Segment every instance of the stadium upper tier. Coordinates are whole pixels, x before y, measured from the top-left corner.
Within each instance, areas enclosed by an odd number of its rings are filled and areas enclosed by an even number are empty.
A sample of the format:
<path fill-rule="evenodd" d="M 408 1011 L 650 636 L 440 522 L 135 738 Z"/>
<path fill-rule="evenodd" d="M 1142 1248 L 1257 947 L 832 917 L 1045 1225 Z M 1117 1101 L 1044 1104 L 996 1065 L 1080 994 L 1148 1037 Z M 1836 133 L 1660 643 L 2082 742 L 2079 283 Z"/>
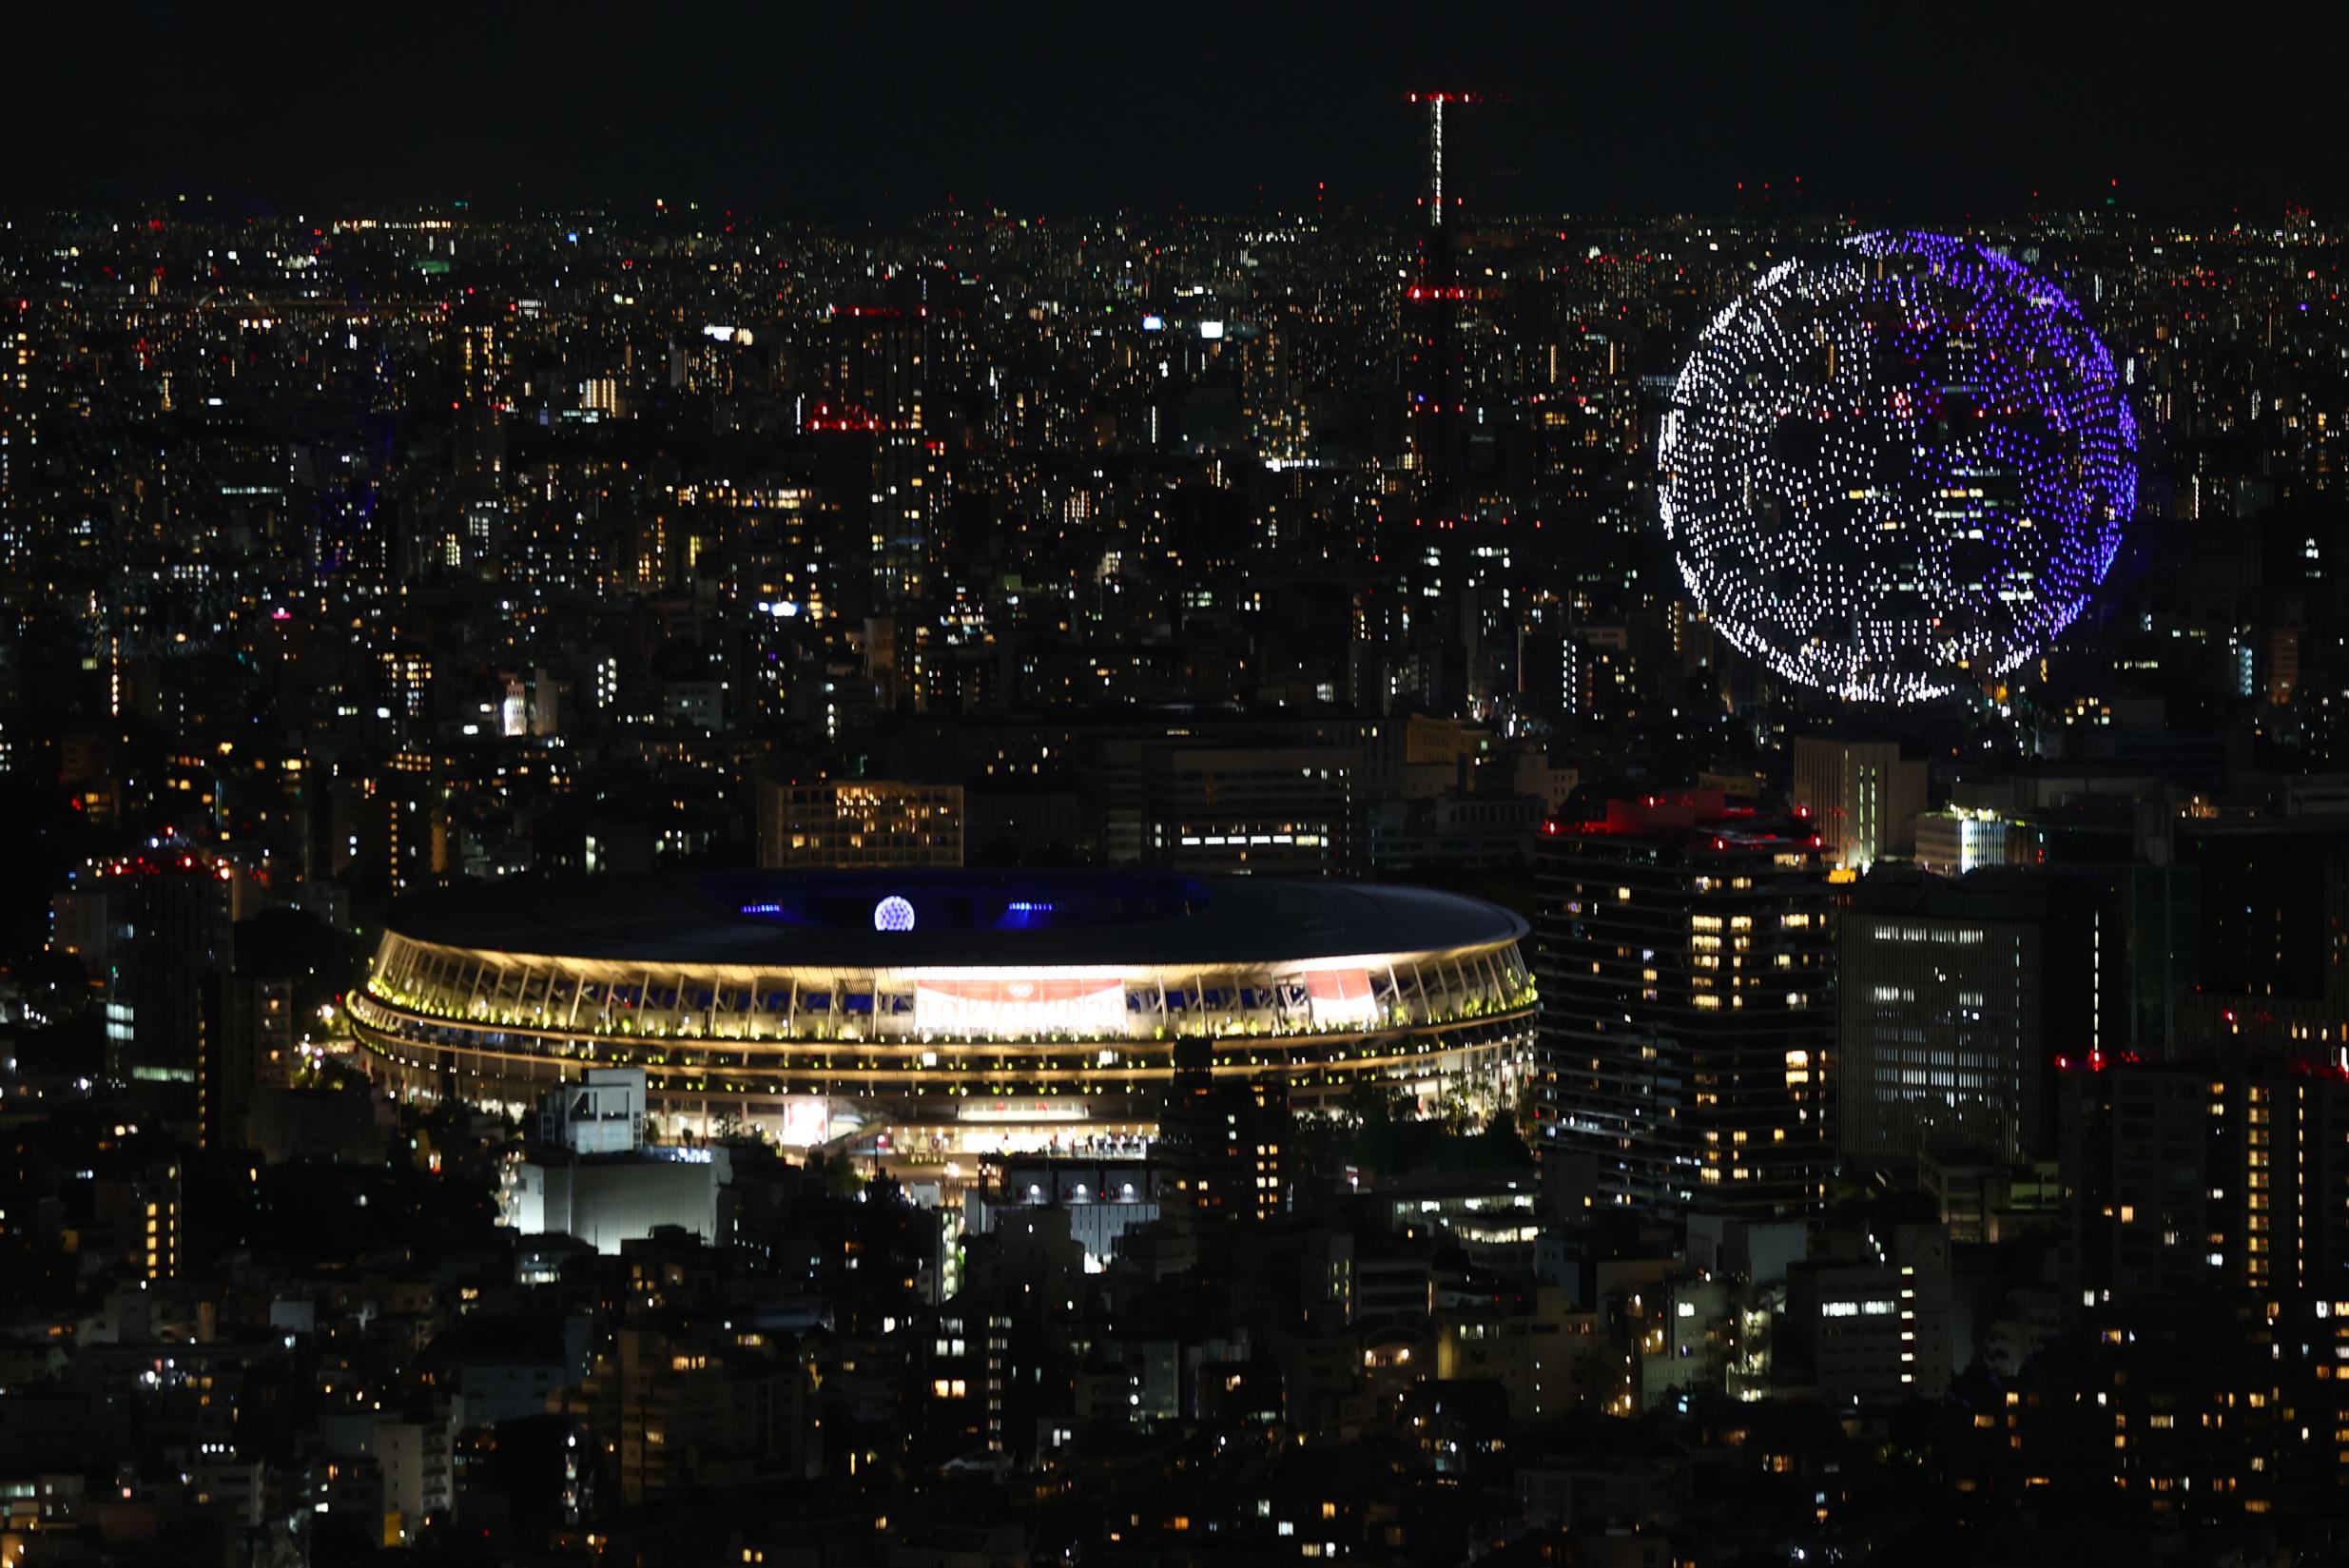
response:
<path fill-rule="evenodd" d="M 468 1098 L 518 1099 L 595 1065 L 643 1066 L 655 1096 L 734 1104 L 755 1118 L 774 1097 L 845 1098 L 905 1120 L 952 1120 L 969 1098 L 1078 1095 L 1097 1102 L 1078 1119 L 1133 1119 L 1166 1085 L 1175 1040 L 1209 1037 L 1222 1068 L 1282 1072 L 1306 1100 L 1368 1078 L 1421 1088 L 1485 1078 L 1521 1055 L 1534 1003 L 1518 916 L 1482 901 L 1424 890 L 1334 882 L 1105 873 L 679 874 L 513 881 L 424 894 L 397 903 L 367 986 L 349 1008 L 363 1042 L 399 1067 L 446 1078 Z"/>

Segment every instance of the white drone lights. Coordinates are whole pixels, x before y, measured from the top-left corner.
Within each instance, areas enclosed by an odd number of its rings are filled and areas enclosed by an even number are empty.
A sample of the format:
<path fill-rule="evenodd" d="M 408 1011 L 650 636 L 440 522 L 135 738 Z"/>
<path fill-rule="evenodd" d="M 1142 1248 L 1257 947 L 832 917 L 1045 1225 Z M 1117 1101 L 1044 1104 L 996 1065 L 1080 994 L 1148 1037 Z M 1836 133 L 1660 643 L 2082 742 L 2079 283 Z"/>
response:
<path fill-rule="evenodd" d="M 1786 679 L 1852 700 L 1901 704 L 1941 697 L 2006 672 L 2042 650 L 2077 616 L 2113 561 L 2134 502 L 2136 431 L 2110 356 L 2066 295 L 2006 258 L 1945 236 L 1885 233 L 1861 236 L 1827 257 L 1781 262 L 1712 320 L 1678 377 L 1659 447 L 1662 522 L 1688 588 L 1726 637 Z"/>

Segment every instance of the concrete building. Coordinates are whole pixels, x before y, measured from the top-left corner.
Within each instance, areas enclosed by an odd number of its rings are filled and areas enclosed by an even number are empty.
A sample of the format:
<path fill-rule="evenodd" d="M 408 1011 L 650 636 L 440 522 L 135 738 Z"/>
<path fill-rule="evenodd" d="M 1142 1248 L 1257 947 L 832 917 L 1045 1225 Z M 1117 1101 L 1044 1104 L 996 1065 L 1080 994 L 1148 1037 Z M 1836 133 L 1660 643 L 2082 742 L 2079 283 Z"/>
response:
<path fill-rule="evenodd" d="M 651 1145 L 645 1140 L 646 1075 L 641 1069 L 590 1069 L 581 1083 L 550 1091 L 538 1103 L 538 1141 L 509 1168 L 500 1204 L 505 1221 L 526 1234 L 567 1233 L 609 1255 L 664 1227 L 677 1227 L 717 1246 L 731 1234 L 730 1153 L 726 1148 Z"/>
<path fill-rule="evenodd" d="M 1963 876 L 1980 867 L 2021 862 L 2031 839 L 2025 825 L 1998 812 L 1984 808 L 1953 805 L 1941 810 L 1921 812 L 1915 819 L 1914 858 L 1919 867 L 1942 876 Z"/>
<path fill-rule="evenodd" d="M 2349 1083 L 2330 1060 L 2240 1048 L 2204 1062 L 2153 1063 L 2108 1057 L 2064 1059 L 2058 1077 L 2076 1300 L 2178 1295 L 2226 1289 L 2333 1291 L 2349 1261 Z"/>
<path fill-rule="evenodd" d="M 1820 737 L 1797 737 L 1794 742 L 1794 800 L 1822 835 L 1829 865 L 1861 872 L 1880 858 L 1909 856 L 1914 849 L 1914 820 L 1927 806 L 1925 763 L 1902 761 L 1897 742 L 1857 742 Z"/>
<path fill-rule="evenodd" d="M 92 1185 L 91 1223 L 86 1230 L 68 1230 L 71 1251 L 110 1255 L 137 1278 L 156 1285 L 178 1278 L 182 1262 L 182 1185 L 180 1165 L 174 1160 L 154 1160 L 143 1166 L 129 1165 L 98 1174 Z"/>
<path fill-rule="evenodd" d="M 201 1084 L 204 1137 L 207 1147 L 230 1148 L 255 1140 L 251 1113 L 259 1092 L 289 1090 L 299 1067 L 293 981 L 283 978 L 232 973 L 221 982 L 222 1015 L 216 1048 L 208 1055 L 205 1081 Z"/>
<path fill-rule="evenodd" d="M 1533 795 L 1448 793 L 1430 800 L 1377 802 L 1361 812 L 1357 858 L 1371 874 L 1438 870 L 1486 870 L 1523 865 L 1528 858 L 1545 811 L 1545 802 Z"/>
<path fill-rule="evenodd" d="M 217 1073 L 217 978 L 227 957 L 236 893 L 231 869 L 183 841 L 153 839 L 144 848 L 94 862 L 75 875 L 73 887 L 52 898 L 52 945 L 80 958 L 92 979 L 103 985 L 107 1074 L 129 1086 L 136 1103 L 157 1114 L 202 1129 L 206 1125 L 206 1079 Z"/>
<path fill-rule="evenodd" d="M 1785 1307 L 1775 1334 L 1775 1381 L 1781 1393 L 1810 1392 L 1834 1403 L 1870 1403 L 1937 1398 L 1956 1374 L 1951 1325 L 1949 1237 L 1943 1227 L 1898 1226 L 1890 1238 L 1856 1236 L 1826 1239 L 1817 1257 L 1789 1266 Z"/>
<path fill-rule="evenodd" d="M 1838 1144 L 1843 1158 L 1908 1168 L 1931 1138 L 1980 1145 L 2009 1164 L 2047 1147 L 2052 1079 L 2048 967 L 2052 905 L 2047 881 L 2028 872 L 1990 870 L 1960 880 L 1931 877 L 1907 866 L 1878 866 L 1854 887 L 1839 931 Z"/>
<path fill-rule="evenodd" d="M 630 1505 L 701 1487 L 745 1483 L 755 1476 L 785 1480 L 804 1479 L 820 1448 L 819 1423 L 811 1420 L 812 1391 L 805 1365 L 765 1335 L 742 1334 L 721 1337 L 670 1334 L 629 1326 L 613 1333 L 586 1382 L 561 1395 L 562 1405 L 605 1445 L 610 1482 Z"/>
<path fill-rule="evenodd" d="M 1642 1524 L 1673 1520 L 1695 1503 L 1692 1468 L 1685 1459 L 1657 1455 L 1594 1452 L 1521 1464 L 1516 1475 L 1518 1501 L 1527 1525 L 1537 1528 L 1581 1528 L 1593 1533 L 1628 1521 Z M 1645 1545 L 1660 1537 L 1633 1537 L 1635 1543 Z M 1670 1560 L 1668 1550 L 1660 1560 Z"/>
<path fill-rule="evenodd" d="M 961 1210 L 964 1234 L 988 1235 L 1026 1210 L 1052 1206 L 1065 1210 L 1070 1236 L 1082 1248 L 1085 1272 L 1101 1273 L 1115 1255 L 1118 1237 L 1159 1217 L 1162 1191 L 1172 1196 L 1174 1172 L 1146 1159 L 1070 1159 L 1029 1157 L 1004 1161 L 999 1180 L 986 1189 L 966 1191 Z"/>
<path fill-rule="evenodd" d="M 955 868 L 964 864 L 965 796 L 961 784 L 924 784 L 874 779 L 810 784 L 766 781 L 759 787 L 759 864 L 767 869 Z"/>
<path fill-rule="evenodd" d="M 1283 1151 L 1292 1129 L 1284 1076 L 1273 1073 L 1216 1072 L 1213 1046 L 1206 1040 L 1178 1041 L 1174 1055 L 1175 1068 L 1161 1114 L 1158 1152 L 1173 1178 L 1168 1196 L 1174 1209 L 1198 1222 L 1265 1221 L 1285 1211 L 1289 1200 Z"/>
<path fill-rule="evenodd" d="M 323 1453 L 336 1464 L 326 1479 L 340 1482 L 343 1466 L 374 1475 L 373 1496 L 356 1495 L 348 1500 L 349 1511 L 359 1512 L 379 1496 L 381 1543 L 394 1546 L 412 1545 L 429 1519 L 445 1516 L 454 1503 L 451 1423 L 446 1407 L 393 1411 L 356 1407 L 321 1414 L 318 1423 Z"/>
<path fill-rule="evenodd" d="M 1537 967 L 1541 995 L 1534 1092 L 1537 1152 L 1588 1152 L 1597 1158 L 1598 1200 L 1673 1213 L 1723 1211 L 1755 1218 L 1804 1214 L 1817 1205 L 1833 1158 L 1828 1075 L 1835 1043 L 1830 893 L 1816 839 L 1807 828 L 1728 809 L 1718 790 L 1609 803 L 1604 821 L 1546 824 L 1537 853 Z"/>
<path fill-rule="evenodd" d="M 1620 1356 L 1593 1312 L 1575 1310 L 1569 1294 L 1553 1285 L 1537 1286 L 1525 1311 L 1485 1308 L 1445 1311 L 1437 1322 L 1437 1378 L 1444 1380 L 1489 1380 L 1502 1385 L 1513 1423 L 1543 1423 L 1598 1407 L 1610 1354 Z"/>
<path fill-rule="evenodd" d="M 607 1255 L 616 1255 L 627 1241 L 647 1237 L 663 1226 L 678 1227 L 714 1245 L 726 1245 L 731 1234 L 732 1209 L 726 1192 L 731 1174 L 729 1152 L 724 1148 L 648 1148 L 634 1152 L 592 1155 L 558 1152 L 523 1159 L 511 1178 L 503 1205 L 509 1223 L 526 1234 L 561 1231 L 590 1244 Z"/>
<path fill-rule="evenodd" d="M 1140 761 L 1143 803 L 1141 857 L 1145 862 L 1196 872 L 1241 871 L 1261 875 L 1325 875 L 1355 869 L 1352 839 L 1356 781 L 1363 765 L 1358 748 L 1340 746 L 1245 747 L 1172 744 L 1146 747 Z"/>
<path fill-rule="evenodd" d="M 647 1075 L 642 1069 L 599 1068 L 587 1070 L 578 1088 L 554 1090 L 541 1099 L 538 1117 L 539 1140 L 579 1153 L 625 1152 L 644 1146 Z"/>

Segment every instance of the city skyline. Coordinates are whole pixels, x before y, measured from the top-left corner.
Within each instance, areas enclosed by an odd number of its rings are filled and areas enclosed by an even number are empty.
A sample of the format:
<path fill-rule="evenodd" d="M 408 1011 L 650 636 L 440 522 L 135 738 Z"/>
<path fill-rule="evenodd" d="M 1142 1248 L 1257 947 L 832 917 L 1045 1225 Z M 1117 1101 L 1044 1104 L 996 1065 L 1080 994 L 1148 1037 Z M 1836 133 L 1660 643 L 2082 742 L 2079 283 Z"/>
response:
<path fill-rule="evenodd" d="M 1469 189 L 1493 213 L 1852 212 L 1871 222 L 1940 223 L 2105 203 L 2198 219 L 2341 201 L 2349 176 L 2327 153 L 2322 29 L 2294 7 L 2183 43 L 2165 28 L 2047 7 L 1975 8 L 1957 25 L 1843 5 L 1785 13 L 1702 8 L 1690 16 L 1489 6 L 1436 14 L 1422 8 L 1192 8 L 1164 17 L 1045 10 L 1006 30 L 970 8 L 915 7 L 883 24 L 850 10 L 691 8 L 651 19 L 593 6 L 554 29 L 531 9 L 413 8 L 399 14 L 203 11 L 156 0 L 126 29 L 65 10 L 29 17 L 28 54 L 47 63 L 0 107 L 0 128 L 38 153 L 0 169 L 0 199 L 88 204 L 209 195 L 257 212 L 464 201 L 488 208 L 701 203 L 764 216 L 892 222 L 948 203 L 1054 215 L 1123 208 L 1237 213 L 1347 208 L 1395 213 L 1414 200 L 1407 93 L 1441 87 L 1488 94 L 1496 145 Z"/>
<path fill-rule="evenodd" d="M 2349 1559 L 2349 222 L 2323 39 L 2288 16 L 1860 10 L 553 10 L 207 11 L 148 4 L 31 19 L 1 119 L 0 666 L 0 1568 L 1761 1568 L 1892 1560 L 1927 1568 L 2300 1568 Z"/>

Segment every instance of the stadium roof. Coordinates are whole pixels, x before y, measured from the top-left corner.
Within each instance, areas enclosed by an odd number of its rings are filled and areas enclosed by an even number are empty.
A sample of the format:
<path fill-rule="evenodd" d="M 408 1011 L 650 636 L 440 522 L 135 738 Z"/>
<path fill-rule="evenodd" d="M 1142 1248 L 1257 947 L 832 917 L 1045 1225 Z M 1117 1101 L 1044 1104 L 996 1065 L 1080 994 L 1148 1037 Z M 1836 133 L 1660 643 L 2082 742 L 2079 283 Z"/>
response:
<path fill-rule="evenodd" d="M 1424 889 L 1349 882 L 1137 872 L 908 871 L 650 873 L 462 884 L 410 896 L 394 903 L 389 926 L 411 940 L 461 949 L 599 961 L 775 967 L 1144 966 L 1272 962 L 1466 948 L 1515 941 L 1529 929 L 1518 915 L 1482 900 Z"/>

